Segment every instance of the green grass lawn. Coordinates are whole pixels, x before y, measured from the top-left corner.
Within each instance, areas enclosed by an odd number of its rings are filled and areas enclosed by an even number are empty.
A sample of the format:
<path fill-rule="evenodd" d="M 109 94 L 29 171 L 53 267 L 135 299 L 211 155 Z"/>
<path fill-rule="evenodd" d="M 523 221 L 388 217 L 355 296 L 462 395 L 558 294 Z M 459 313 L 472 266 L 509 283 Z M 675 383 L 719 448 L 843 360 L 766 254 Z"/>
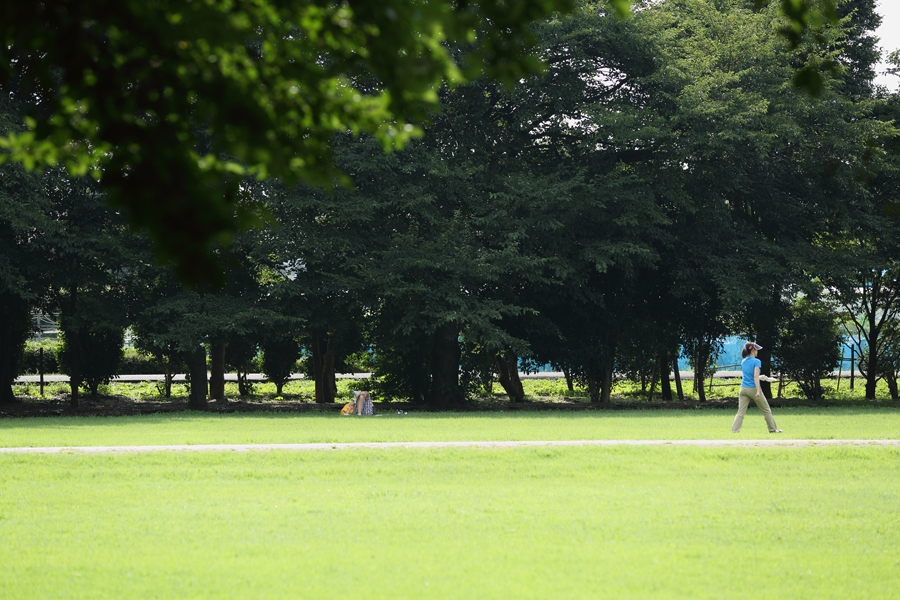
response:
<path fill-rule="evenodd" d="M 124 417 L 55 417 L 0 419 L 0 447 L 252 443 L 452 441 L 491 440 L 684 439 L 771 439 L 761 415 L 754 406 L 749 410 L 739 435 L 730 432 L 735 410 L 653 410 L 546 412 L 411 413 L 403 416 L 391 411 L 376 417 L 342 416 L 336 413 L 250 413 L 216 414 L 186 412 Z M 895 408 L 849 407 L 810 408 L 798 407 L 774 410 L 776 422 L 785 431 L 777 437 L 785 439 L 896 439 L 900 433 L 900 410 Z"/>
<path fill-rule="evenodd" d="M 665 599 L 704 598 L 897 599 L 900 586 L 900 497 L 897 480 L 900 449 L 865 447 L 749 448 L 627 447 L 372 449 L 335 452 L 167 453 L 108 455 L 0 455 L 0 594 L 5 600 L 64 598 L 386 598 L 568 598 Z M 650 422 L 681 426 L 681 438 L 710 427 L 707 413 L 650 414 L 615 417 L 522 419 L 508 416 L 493 422 L 521 432 L 541 422 L 554 434 L 592 422 L 602 428 L 615 422 L 632 431 L 651 431 Z M 421 438 L 478 438 L 462 426 L 492 421 L 423 417 L 390 423 L 412 435 L 411 424 L 422 428 Z M 370 439 L 367 427 L 385 427 L 390 421 L 303 417 L 279 421 L 322 428 L 332 421 L 349 432 L 344 439 Z M 134 444 L 158 441 L 157 425 L 143 429 L 124 419 L 108 419 L 135 434 Z M 809 412 L 783 417 L 794 426 L 825 418 Z M 229 417 L 212 423 L 251 425 L 257 421 Z M 727 428 L 730 415 L 715 412 L 719 426 Z M 850 422 L 877 416 L 843 414 Z M 454 424 L 455 436 L 433 425 Z M 200 416 L 186 415 L 187 423 L 199 424 Z"/>

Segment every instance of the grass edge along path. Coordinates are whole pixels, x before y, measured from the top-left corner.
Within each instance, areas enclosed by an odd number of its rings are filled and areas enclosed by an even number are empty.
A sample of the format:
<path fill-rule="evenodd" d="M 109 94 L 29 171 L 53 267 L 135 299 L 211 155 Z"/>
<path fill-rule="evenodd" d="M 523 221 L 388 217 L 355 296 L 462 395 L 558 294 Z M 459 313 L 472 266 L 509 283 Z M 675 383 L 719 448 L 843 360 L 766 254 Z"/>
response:
<path fill-rule="evenodd" d="M 494 448 L 564 446 L 687 446 L 710 447 L 778 447 L 823 446 L 900 446 L 900 439 L 846 440 L 836 439 L 806 440 L 786 440 L 782 439 L 758 440 L 549 440 L 409 442 L 384 442 L 273 444 L 205 444 L 183 445 L 117 446 L 42 447 L 0 448 L 0 454 L 61 454 L 68 453 L 91 454 L 109 454 L 175 451 L 182 452 L 237 452 L 281 450 L 296 451 L 407 448 L 462 448 L 467 447 Z"/>

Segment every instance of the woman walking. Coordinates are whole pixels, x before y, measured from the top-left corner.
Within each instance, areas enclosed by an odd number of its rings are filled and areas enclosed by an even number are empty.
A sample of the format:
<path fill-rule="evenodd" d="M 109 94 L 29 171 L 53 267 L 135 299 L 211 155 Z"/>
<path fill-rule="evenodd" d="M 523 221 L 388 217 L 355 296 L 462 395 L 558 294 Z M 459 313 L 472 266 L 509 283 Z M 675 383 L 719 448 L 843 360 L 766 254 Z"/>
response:
<path fill-rule="evenodd" d="M 763 414 L 770 433 L 779 433 L 783 431 L 777 427 L 767 400 L 761 389 L 760 380 L 760 372 L 761 362 L 757 357 L 758 351 L 763 348 L 754 342 L 747 342 L 742 350 L 742 380 L 739 395 L 739 408 L 732 427 L 732 433 L 738 433 L 741 429 L 743 420 L 752 398 Z"/>

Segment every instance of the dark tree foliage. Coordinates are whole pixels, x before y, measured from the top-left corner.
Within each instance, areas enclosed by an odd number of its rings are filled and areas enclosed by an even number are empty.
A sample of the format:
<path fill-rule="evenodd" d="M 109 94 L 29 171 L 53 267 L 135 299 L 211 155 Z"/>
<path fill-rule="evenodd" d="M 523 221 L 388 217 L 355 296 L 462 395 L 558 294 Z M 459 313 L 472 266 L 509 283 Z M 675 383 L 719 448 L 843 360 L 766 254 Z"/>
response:
<path fill-rule="evenodd" d="M 47 169 L 42 176 L 46 194 L 52 203 L 50 215 L 56 223 L 53 229 L 43 232 L 39 242 L 52 257 L 48 259 L 45 274 L 48 286 L 46 306 L 59 314 L 59 328 L 69 339 L 65 362 L 72 384 L 71 406 L 77 407 L 81 382 L 89 383 L 92 394 L 96 394 L 97 386 L 117 373 L 118 364 L 107 345 L 118 337 L 121 355 L 122 333 L 128 324 L 128 297 L 130 288 L 134 284 L 133 269 L 136 257 L 142 254 L 143 244 L 141 240 L 126 233 L 122 218 L 104 205 L 96 183 L 89 178 L 68 178 L 62 169 Z"/>
<path fill-rule="evenodd" d="M 95 398 L 98 393 L 98 389 L 101 384 L 108 384 L 112 378 L 119 374 L 123 356 L 124 330 L 101 322 L 86 322 L 82 319 L 77 328 L 62 326 L 61 339 L 62 343 L 58 355 L 58 361 L 62 373 L 70 376 L 73 397 L 77 397 L 77 387 L 82 386 Z"/>
<path fill-rule="evenodd" d="M 593 402 L 610 402 L 615 372 L 641 378 L 644 392 L 671 399 L 681 386 L 668 384 L 681 349 L 703 376 L 721 336 L 744 332 L 763 343 L 764 373 L 789 328 L 791 303 L 823 280 L 857 317 L 861 290 L 894 290 L 893 280 L 865 283 L 894 270 L 897 159 L 896 98 L 870 97 L 872 2 L 860 0 L 839 7 L 852 30 L 827 24 L 791 44 L 774 32 L 786 23 L 771 3 L 754 13 L 748 0 L 672 0 L 646 3 L 627 20 L 612 18 L 608 2 L 583 2 L 568 16 L 541 20 L 518 34 L 485 26 L 476 48 L 452 43 L 428 50 L 435 77 L 398 84 L 412 94 L 389 106 L 396 88 L 350 50 L 369 46 L 362 37 L 326 51 L 311 44 L 311 31 L 336 31 L 335 21 L 315 23 L 283 40 L 284 15 L 315 5 L 282 5 L 260 28 L 219 31 L 222 6 L 140 5 L 129 2 L 110 11 L 109 22 L 136 11 L 149 18 L 142 28 L 113 30 L 92 72 L 46 71 L 53 59 L 19 43 L 1 50 L 19 57 L 2 85 L 25 92 L 3 99 L 4 164 L 0 166 L 0 299 L 10 308 L 0 314 L 10 351 L 0 350 L 0 376 L 14 377 L 17 319 L 35 308 L 59 313 L 70 341 L 95 331 L 133 326 L 138 345 L 165 360 L 167 396 L 175 370 L 191 372 L 191 408 L 203 409 L 208 397 L 224 401 L 224 369 L 237 368 L 242 392 L 258 346 L 301 340 L 318 402 L 333 402 L 344 358 L 370 351 L 382 397 L 404 396 L 439 408 L 452 408 L 495 375 L 512 401 L 525 398 L 518 370 L 550 362 L 587 387 Z M 224 265 L 217 287 L 181 288 L 176 275 L 155 265 L 142 242 L 123 227 L 136 214 L 176 261 L 199 255 L 178 273 L 197 279 Z M 853 329 L 880 335 L 867 375 L 895 382 L 890 360 L 895 319 L 881 304 Z M 547 65 L 540 75 L 485 60 L 487 47 L 512 35 Z M 846 67 L 835 80 L 821 80 L 818 100 L 784 86 L 798 68 L 819 68 L 831 61 Z M 266 370 L 279 389 L 296 363 L 296 351 L 268 349 Z M 72 7 L 39 2 L 34 12 L 50 31 L 71 26 Z M 326 6 L 353 29 L 384 6 Z M 75 61 L 99 43 L 103 22 L 88 20 L 72 52 Z M 344 76 L 322 105 L 312 102 L 312 81 Z M 268 218 L 252 231 L 225 239 L 216 232 L 235 231 L 263 204 Z M 237 1 L 229 14 L 259 18 L 266 4 Z M 512 87 L 473 77 L 485 64 L 496 75 L 514 72 Z M 77 383 L 90 366 L 81 352 L 69 353 Z M 453 64 L 473 66 L 451 84 L 437 87 Z M 168 29 L 160 39 L 134 49 L 165 17 Z M 477 26 L 494 1 L 467 5 Z M 16 162 L 50 163 L 53 157 L 63 164 L 30 173 Z M 443 15 L 447 5 L 412 2 L 427 14 Z M 62 166 L 101 175 L 101 182 L 70 176 Z M 110 61 L 124 49 L 122 71 L 115 73 Z M 403 138 L 403 150 L 385 155 L 384 148 Z M 138 74 L 147 81 L 109 88 Z M 402 116 L 425 125 L 407 132 Z M 335 58 L 300 64 L 300 55 Z M 69 84 L 72 96 L 56 94 L 60 82 Z"/>
<path fill-rule="evenodd" d="M 793 305 L 784 330 L 780 334 L 780 342 L 776 350 L 773 364 L 780 373 L 797 382 L 803 394 L 810 400 L 820 400 L 823 396 L 822 379 L 830 374 L 839 364 L 842 337 L 838 329 L 837 314 L 829 305 L 814 298 L 802 298 Z"/>
<path fill-rule="evenodd" d="M 837 60 L 847 71 L 839 78 L 843 83 L 845 93 L 852 97 L 860 98 L 870 97 L 874 92 L 875 66 L 879 62 L 878 39 L 875 34 L 882 21 L 882 17 L 877 11 L 877 0 L 846 0 L 837 6 L 838 17 L 846 22 L 843 28 L 845 32 L 843 40 L 840 42 L 841 52 Z"/>
<path fill-rule="evenodd" d="M 261 335 L 246 333 L 241 335 L 235 334 L 228 337 L 225 347 L 224 361 L 227 369 L 236 372 L 239 393 L 242 397 L 252 393 L 253 385 L 249 380 L 248 375 L 258 370 L 258 365 L 256 359 L 260 351 Z"/>
<path fill-rule="evenodd" d="M 331 160 L 330 142 L 335 131 L 368 131 L 385 149 L 404 142 L 438 105 L 434 90 L 443 82 L 458 82 L 484 73 L 511 83 L 539 66 L 531 53 L 530 22 L 572 7 L 572 0 L 521 0 L 512 5 L 502 0 L 352 2 L 313 1 L 303 2 L 248 1 L 220 2 L 63 0 L 0 4 L 0 90 L 27 89 L 42 96 L 41 108 L 30 112 L 31 131 L 4 138 L 9 157 L 28 166 L 62 163 L 79 176 L 91 171 L 101 179 L 112 206 L 126 211 L 133 226 L 148 234 L 161 258 L 173 262 L 183 281 L 223 283 L 223 273 L 214 247 L 255 223 L 253 208 L 244 202 L 240 182 L 244 173 L 331 186 L 336 178 L 348 183 Z M 464 63 L 453 62 L 441 43 L 444 39 L 469 43 L 476 28 L 480 33 Z M 368 93 L 348 83 L 361 75 L 381 81 L 377 92 Z"/>
<path fill-rule="evenodd" d="M 55 224 L 49 217 L 49 203 L 38 175 L 27 171 L 19 164 L 0 164 L 0 402 L 10 402 L 14 400 L 11 384 L 19 374 L 25 341 L 30 333 L 30 313 L 40 302 L 46 281 L 45 277 L 49 258 L 45 248 L 39 241 L 42 235 L 54 230 Z M 22 129 L 21 116 L 25 103 L 19 96 L 9 95 L 0 98 L 0 135 Z"/>
<path fill-rule="evenodd" d="M 0 403 L 10 403 L 15 401 L 11 385 L 19 374 L 26 340 L 31 333 L 31 325 L 29 305 L 21 296 L 13 293 L 0 293 L 0 349 Z"/>
<path fill-rule="evenodd" d="M 262 362 L 263 371 L 269 382 L 274 383 L 277 389 L 276 394 L 281 395 L 284 384 L 289 380 L 301 355 L 301 346 L 297 338 L 297 331 L 285 330 L 270 331 L 263 339 L 262 348 L 263 355 Z"/>

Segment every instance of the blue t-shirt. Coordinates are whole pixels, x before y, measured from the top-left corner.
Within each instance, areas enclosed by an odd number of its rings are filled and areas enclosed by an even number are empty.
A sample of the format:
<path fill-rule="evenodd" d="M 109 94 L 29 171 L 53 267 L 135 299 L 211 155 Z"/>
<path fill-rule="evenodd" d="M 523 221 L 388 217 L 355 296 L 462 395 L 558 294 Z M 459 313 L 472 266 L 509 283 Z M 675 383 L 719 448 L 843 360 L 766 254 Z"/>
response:
<path fill-rule="evenodd" d="M 741 386 L 755 388 L 756 384 L 754 378 L 754 367 L 761 367 L 761 361 L 757 358 L 749 356 L 742 360 L 741 366 L 743 375 Z"/>

